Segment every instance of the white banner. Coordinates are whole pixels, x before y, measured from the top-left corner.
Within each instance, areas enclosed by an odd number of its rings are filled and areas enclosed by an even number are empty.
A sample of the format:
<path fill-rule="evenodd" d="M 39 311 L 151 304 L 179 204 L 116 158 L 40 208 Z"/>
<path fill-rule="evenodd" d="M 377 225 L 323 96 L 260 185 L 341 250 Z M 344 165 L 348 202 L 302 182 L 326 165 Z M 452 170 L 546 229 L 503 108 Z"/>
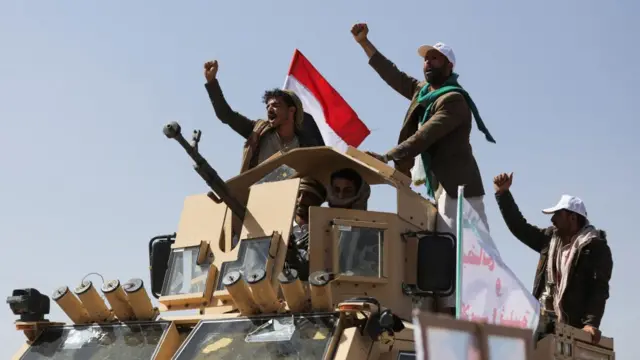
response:
<path fill-rule="evenodd" d="M 460 307 L 459 316 L 462 320 L 483 321 L 488 323 L 535 330 L 538 324 L 540 311 L 540 304 L 502 260 L 485 224 L 481 219 L 479 215 L 462 195 L 462 188 L 458 195 L 463 199 L 459 201 L 458 216 L 458 240 L 462 245 L 462 252 L 458 254 L 458 266 L 462 265 L 460 272 L 461 290 L 458 294 Z"/>

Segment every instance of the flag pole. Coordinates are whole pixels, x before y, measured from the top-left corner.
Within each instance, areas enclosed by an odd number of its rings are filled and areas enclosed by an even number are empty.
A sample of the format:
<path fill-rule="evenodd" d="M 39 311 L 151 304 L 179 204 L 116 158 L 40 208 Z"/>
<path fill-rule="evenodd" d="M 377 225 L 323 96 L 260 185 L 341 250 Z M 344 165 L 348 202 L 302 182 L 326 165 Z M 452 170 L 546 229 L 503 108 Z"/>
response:
<path fill-rule="evenodd" d="M 287 85 L 287 82 L 289 78 L 289 74 L 290 74 L 293 68 L 295 61 L 296 63 L 297 57 L 302 53 L 298 50 L 300 49 L 295 48 L 294 51 L 293 55 L 291 59 L 290 64 L 288 68 L 287 75 L 285 76 L 285 80 L 283 85 L 283 89 L 285 89 Z"/>
<path fill-rule="evenodd" d="M 464 185 L 460 185 L 458 188 L 456 227 L 456 318 L 460 319 L 461 311 L 461 304 L 462 272 L 462 265 L 463 267 L 462 258 L 463 251 L 462 240 L 463 242 L 462 229 L 463 200 L 464 196 Z"/>

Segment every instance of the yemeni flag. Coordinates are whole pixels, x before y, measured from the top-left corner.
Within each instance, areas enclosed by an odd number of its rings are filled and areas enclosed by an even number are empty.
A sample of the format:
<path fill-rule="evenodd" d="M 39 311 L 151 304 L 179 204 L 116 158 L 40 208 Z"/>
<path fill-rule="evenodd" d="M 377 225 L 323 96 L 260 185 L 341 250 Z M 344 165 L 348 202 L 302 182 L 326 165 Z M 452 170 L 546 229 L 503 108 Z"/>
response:
<path fill-rule="evenodd" d="M 357 148 L 371 132 L 361 120 L 356 113 L 342 97 L 316 69 L 302 53 L 296 49 L 284 85 L 284 89 L 290 90 L 296 93 L 302 102 L 305 111 L 313 117 L 321 133 L 326 146 L 331 146 L 344 152 L 349 145 Z"/>

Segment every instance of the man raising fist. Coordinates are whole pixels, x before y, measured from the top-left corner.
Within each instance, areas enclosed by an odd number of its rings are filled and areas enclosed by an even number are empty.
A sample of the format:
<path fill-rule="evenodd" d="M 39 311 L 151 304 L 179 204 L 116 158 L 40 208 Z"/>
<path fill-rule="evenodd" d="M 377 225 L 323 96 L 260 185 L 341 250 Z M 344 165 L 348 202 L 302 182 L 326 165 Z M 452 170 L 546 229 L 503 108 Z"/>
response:
<path fill-rule="evenodd" d="M 231 108 L 224 97 L 218 81 L 216 77 L 219 69 L 218 60 L 204 63 L 204 73 L 206 81 L 205 87 L 217 117 L 240 135 L 247 140 L 241 168 L 241 172 L 247 171 L 282 150 L 292 149 L 298 147 L 317 146 L 318 140 L 302 131 L 305 116 L 301 102 L 297 95 L 291 91 L 278 89 L 266 90 L 263 96 L 263 101 L 266 106 L 266 120 L 251 120 Z"/>
<path fill-rule="evenodd" d="M 440 42 L 433 45 L 423 45 L 418 48 L 417 52 L 422 61 L 422 71 L 426 81 L 421 81 L 399 70 L 394 64 L 378 51 L 368 38 L 369 30 L 366 23 L 354 24 L 351 30 L 354 39 L 362 48 L 369 59 L 369 64 L 390 87 L 410 101 L 403 123 L 396 146 L 383 155 L 367 152 L 372 156 L 385 163 L 393 160 L 397 170 L 411 177 L 410 171 L 413 165 L 421 161 L 427 178 L 415 180 L 425 184 L 427 194 L 436 200 L 438 209 L 437 231 L 455 234 L 458 185 L 465 185 L 465 198 L 481 217 L 488 228 L 483 200 L 485 194 L 480 172 L 469 141 L 472 124 L 472 113 L 476 120 L 478 128 L 485 133 L 486 138 L 491 142 L 495 142 L 484 125 L 473 102 L 465 90 L 457 82 L 458 75 L 453 72 L 456 62 L 456 58 L 451 47 Z M 445 307 L 455 307 L 455 294 L 445 299 Z"/>
<path fill-rule="evenodd" d="M 315 122 L 309 114 L 304 113 L 301 101 L 293 91 L 277 89 L 266 90 L 262 99 L 266 107 L 266 119 L 252 120 L 232 109 L 224 97 L 217 78 L 219 66 L 218 61 L 213 60 L 204 63 L 205 87 L 207 91 L 216 116 L 246 140 L 242 160 L 241 173 L 250 170 L 276 154 L 300 147 L 323 146 L 324 142 Z M 296 212 L 301 222 L 306 220 L 308 206 L 319 206 L 325 201 L 326 191 L 321 183 L 313 179 L 306 177 L 301 179 L 302 183 L 300 192 L 298 196 L 298 205 Z"/>
<path fill-rule="evenodd" d="M 205 68 L 205 77 L 207 81 L 208 82 L 212 82 L 216 77 L 218 69 L 218 62 L 219 61 L 215 60 L 214 61 L 210 61 L 206 62 L 204 66 Z"/>
<path fill-rule="evenodd" d="M 559 321 L 574 327 L 581 328 L 591 334 L 594 343 L 598 342 L 601 334 L 598 328 L 604 313 L 605 305 L 609 295 L 609 282 L 612 271 L 612 255 L 606 239 L 606 232 L 597 229 L 588 222 L 586 207 L 580 198 L 564 194 L 555 206 L 541 211 L 546 214 L 552 214 L 551 220 L 552 226 L 542 229 L 528 223 L 520 212 L 510 191 L 513 180 L 513 174 L 502 173 L 494 178 L 495 197 L 507 226 L 514 236 L 526 245 L 540 254 L 533 287 L 533 295 L 539 300 L 544 290 L 553 297 L 552 308 L 544 308 L 549 312 L 555 313 Z"/>

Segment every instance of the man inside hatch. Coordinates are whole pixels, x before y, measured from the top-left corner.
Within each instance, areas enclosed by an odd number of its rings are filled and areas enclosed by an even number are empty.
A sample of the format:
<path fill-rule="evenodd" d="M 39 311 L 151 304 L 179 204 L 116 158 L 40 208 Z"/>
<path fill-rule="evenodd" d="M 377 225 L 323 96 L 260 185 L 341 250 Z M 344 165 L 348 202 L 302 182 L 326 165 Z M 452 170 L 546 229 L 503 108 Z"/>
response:
<path fill-rule="evenodd" d="M 330 185 L 327 198 L 329 207 L 362 210 L 367 210 L 367 205 L 371 190 L 369 185 L 365 182 L 360 174 L 352 168 L 343 168 L 331 174 Z"/>
<path fill-rule="evenodd" d="M 315 204 L 326 197 L 329 207 L 337 208 L 363 210 L 367 211 L 367 204 L 370 194 L 370 187 L 358 172 L 350 168 L 343 168 L 331 174 L 329 187 L 325 192 L 324 187 L 321 189 L 313 184 L 309 184 L 303 179 L 300 186 L 302 198 L 298 201 L 303 204 Z M 293 224 L 293 233 L 297 248 L 301 258 L 308 262 L 308 210 L 308 206 L 301 206 L 296 213 L 296 224 Z M 358 255 L 364 255 L 363 251 Z"/>
<path fill-rule="evenodd" d="M 380 245 L 379 230 L 363 228 L 352 227 L 347 230 L 340 230 L 338 244 L 338 250 L 339 272 L 353 276 L 380 276 Z M 359 210 L 367 210 L 367 205 L 370 194 L 370 186 L 357 171 L 351 168 L 344 168 L 331 173 L 327 199 L 329 207 L 336 208 Z"/>
<path fill-rule="evenodd" d="M 609 297 L 609 282 L 611 277 L 613 264 L 611 251 L 608 245 L 605 231 L 597 229 L 588 221 L 586 207 L 580 198 L 564 194 L 555 206 L 541 211 L 546 214 L 552 214 L 551 221 L 553 225 L 544 229 L 529 224 L 520 212 L 510 191 L 513 174 L 502 173 L 494 178 L 495 195 L 501 212 L 507 226 L 514 236 L 524 244 L 540 254 L 533 287 L 533 294 L 538 300 L 545 293 L 551 296 L 550 301 L 540 301 L 547 311 L 554 313 L 558 321 L 583 330 L 591 334 L 594 343 L 598 343 L 601 335 L 599 328 L 604 313 L 606 301 Z"/>

